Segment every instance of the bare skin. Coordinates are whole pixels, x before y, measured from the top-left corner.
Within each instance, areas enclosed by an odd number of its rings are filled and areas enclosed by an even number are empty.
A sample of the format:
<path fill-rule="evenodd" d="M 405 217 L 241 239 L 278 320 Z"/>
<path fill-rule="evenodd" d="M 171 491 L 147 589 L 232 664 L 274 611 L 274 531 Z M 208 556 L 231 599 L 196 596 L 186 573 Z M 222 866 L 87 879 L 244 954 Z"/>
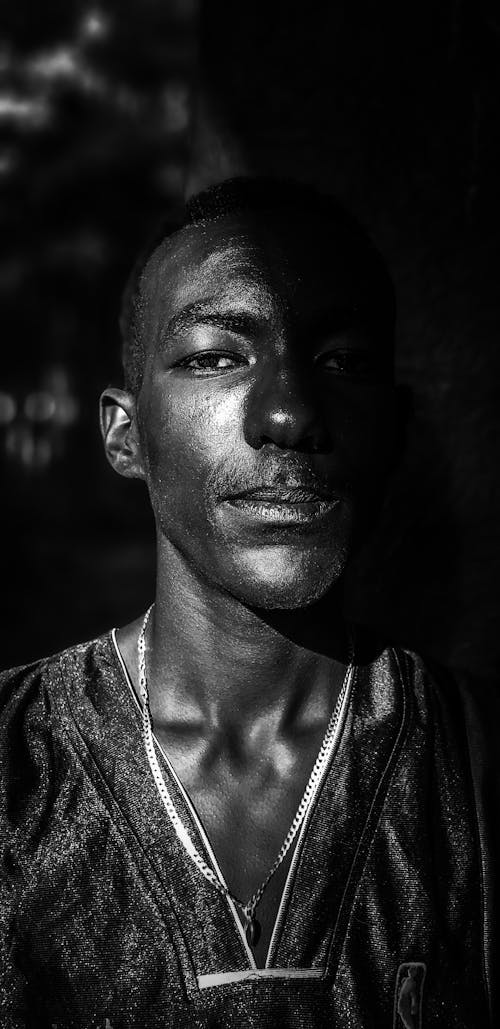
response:
<path fill-rule="evenodd" d="M 245 902 L 263 881 L 279 850 L 300 801 L 346 671 L 348 638 L 341 612 L 342 575 L 354 543 L 372 519 L 391 463 L 395 420 L 394 395 L 384 356 L 365 330 L 337 313 L 350 309 L 361 287 L 319 225 L 272 226 L 232 219 L 182 232 L 150 260 L 144 280 L 148 348 L 140 396 L 109 388 L 102 397 L 102 427 L 108 458 L 119 473 L 146 479 L 157 523 L 157 589 L 147 651 L 148 685 L 155 728 L 204 825 L 228 885 Z M 286 863 L 269 884 L 257 910 L 263 933 L 254 951 L 257 964 L 264 964 L 286 874 Z M 134 686 L 138 689 L 137 640 L 142 618 L 118 632 L 118 642 Z M 244 489 L 263 485 L 277 495 L 246 506 L 232 499 Z M 287 500 L 283 491 L 295 487 L 309 490 L 308 501 Z"/>

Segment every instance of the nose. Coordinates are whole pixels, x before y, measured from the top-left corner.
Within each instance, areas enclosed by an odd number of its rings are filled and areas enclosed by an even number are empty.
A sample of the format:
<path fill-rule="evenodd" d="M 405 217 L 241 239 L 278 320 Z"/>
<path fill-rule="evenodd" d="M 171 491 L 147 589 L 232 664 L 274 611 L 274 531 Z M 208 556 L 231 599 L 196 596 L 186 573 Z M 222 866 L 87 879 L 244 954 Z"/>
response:
<path fill-rule="evenodd" d="M 328 452 L 331 448 L 331 439 L 324 416 L 323 405 L 310 375 L 305 368 L 296 365 L 277 368 L 269 365 L 264 375 L 255 382 L 248 398 L 245 422 L 245 439 L 255 450 L 270 444 L 281 449 L 308 452 Z"/>

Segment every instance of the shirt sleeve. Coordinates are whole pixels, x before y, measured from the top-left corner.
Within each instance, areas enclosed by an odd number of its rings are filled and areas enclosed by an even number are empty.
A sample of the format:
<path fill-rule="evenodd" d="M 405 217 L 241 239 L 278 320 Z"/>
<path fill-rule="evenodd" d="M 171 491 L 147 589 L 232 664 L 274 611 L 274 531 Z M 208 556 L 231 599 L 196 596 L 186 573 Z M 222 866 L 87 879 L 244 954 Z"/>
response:
<path fill-rule="evenodd" d="M 32 1029 L 43 1025 L 41 1018 L 36 1016 L 37 1003 L 16 944 L 16 927 L 25 889 L 36 872 L 37 849 L 49 815 L 54 778 L 54 754 L 51 740 L 49 695 L 45 687 L 44 667 L 42 663 L 0 674 L 0 1026 L 4 1029 Z"/>

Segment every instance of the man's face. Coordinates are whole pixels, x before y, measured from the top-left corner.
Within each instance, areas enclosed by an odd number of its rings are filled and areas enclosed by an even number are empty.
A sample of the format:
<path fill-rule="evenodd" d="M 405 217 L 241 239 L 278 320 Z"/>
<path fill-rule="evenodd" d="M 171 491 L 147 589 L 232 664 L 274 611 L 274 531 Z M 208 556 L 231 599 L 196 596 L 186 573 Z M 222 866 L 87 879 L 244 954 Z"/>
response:
<path fill-rule="evenodd" d="M 394 397 L 386 351 L 352 313 L 362 288 L 341 244 L 322 223 L 290 216 L 268 220 L 240 215 L 185 229 L 166 242 L 150 260 L 143 281 L 147 349 L 143 381 L 137 404 L 142 452 L 161 545 L 176 547 L 197 575 L 250 605 L 265 608 L 296 608 L 317 600 L 341 577 L 353 545 L 374 519 L 391 460 L 394 435 Z"/>

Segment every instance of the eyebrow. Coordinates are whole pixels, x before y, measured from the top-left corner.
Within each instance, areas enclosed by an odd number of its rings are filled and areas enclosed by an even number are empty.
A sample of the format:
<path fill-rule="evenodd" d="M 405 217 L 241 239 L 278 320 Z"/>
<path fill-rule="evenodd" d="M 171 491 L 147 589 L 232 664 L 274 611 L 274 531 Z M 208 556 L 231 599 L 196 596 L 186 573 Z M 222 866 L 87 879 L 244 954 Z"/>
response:
<path fill-rule="evenodd" d="M 230 332 L 242 335 L 256 335 L 262 327 L 262 320 L 249 312 L 237 310 L 219 311 L 212 305 L 207 306 L 206 302 L 193 302 L 169 319 L 162 333 L 164 339 L 184 329 L 197 325 L 209 325 Z"/>
<path fill-rule="evenodd" d="M 307 331 L 316 337 L 344 331 L 353 327 L 359 319 L 359 310 L 357 305 L 334 305 L 325 310 L 318 312 L 315 316 L 308 320 L 307 327 Z"/>
<path fill-rule="evenodd" d="M 197 325 L 208 325 L 238 335 L 256 338 L 262 331 L 263 323 L 269 320 L 266 316 L 259 317 L 252 313 L 238 309 L 223 311 L 217 310 L 216 302 L 204 300 L 192 302 L 170 318 L 161 333 L 161 340 L 165 342 L 176 333 Z M 306 332 L 317 338 L 344 331 L 352 327 L 359 318 L 359 309 L 357 305 L 342 305 L 336 304 L 318 313 L 316 317 L 308 321 Z"/>

